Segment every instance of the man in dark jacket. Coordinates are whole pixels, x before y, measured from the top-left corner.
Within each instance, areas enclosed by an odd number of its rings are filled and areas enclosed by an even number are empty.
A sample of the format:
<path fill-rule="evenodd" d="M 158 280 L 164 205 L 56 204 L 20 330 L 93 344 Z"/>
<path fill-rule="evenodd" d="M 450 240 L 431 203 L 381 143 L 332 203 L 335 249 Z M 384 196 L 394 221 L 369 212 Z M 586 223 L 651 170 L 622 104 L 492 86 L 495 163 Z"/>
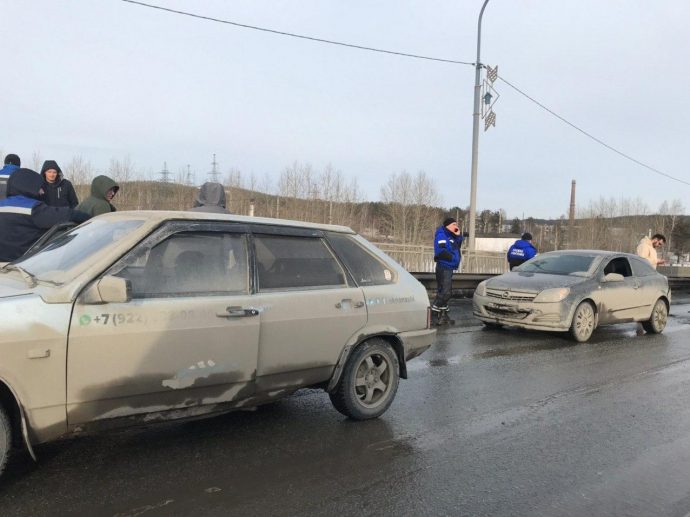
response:
<path fill-rule="evenodd" d="M 78 199 L 72 183 L 63 177 L 63 173 L 55 160 L 46 160 L 43 165 L 41 171 L 41 175 L 44 180 L 44 189 L 45 193 L 44 198 L 45 203 L 50 206 L 75 208 L 79 203 Z"/>
<path fill-rule="evenodd" d="M 7 189 L 8 198 L 0 201 L 0 262 L 6 262 L 15 260 L 22 256 L 35 241 L 39 239 L 44 232 L 56 224 L 69 221 L 80 223 L 89 219 L 88 215 L 68 207 L 51 207 L 40 200 L 43 195 L 43 178 L 37 173 L 29 169 L 20 168 L 13 172 L 8 182 Z"/>
<path fill-rule="evenodd" d="M 21 162 L 19 157 L 15 154 L 7 154 L 4 160 L 4 165 L 2 169 L 0 169 L 0 200 L 6 198 L 6 193 L 7 183 L 10 176 L 15 170 L 19 169 Z"/>
<path fill-rule="evenodd" d="M 532 258 L 537 255 L 537 249 L 531 244 L 532 236 L 528 231 L 522 235 L 521 239 L 517 240 L 508 250 L 507 255 L 508 263 L 509 261 L 510 270 Z"/>
<path fill-rule="evenodd" d="M 448 316 L 449 309 L 448 305 L 452 292 L 452 279 L 453 271 L 459 267 L 461 259 L 460 246 L 465 237 L 460 235 L 460 231 L 456 219 L 451 217 L 444 220 L 442 224 L 435 232 L 434 245 L 434 259 L 436 263 L 435 269 L 437 285 L 437 295 L 431 307 L 435 325 L 444 325 L 455 323 Z"/>
<path fill-rule="evenodd" d="M 217 213 L 229 214 L 230 212 L 226 208 L 226 201 L 225 190 L 222 184 L 214 182 L 206 182 L 200 187 L 194 206 L 190 211 Z"/>
<path fill-rule="evenodd" d="M 91 188 L 91 195 L 77 206 L 77 210 L 85 212 L 91 216 L 95 216 L 106 213 L 115 212 L 116 209 L 110 202 L 119 190 L 119 185 L 113 180 L 107 176 L 103 175 L 99 175 L 92 181 Z"/>

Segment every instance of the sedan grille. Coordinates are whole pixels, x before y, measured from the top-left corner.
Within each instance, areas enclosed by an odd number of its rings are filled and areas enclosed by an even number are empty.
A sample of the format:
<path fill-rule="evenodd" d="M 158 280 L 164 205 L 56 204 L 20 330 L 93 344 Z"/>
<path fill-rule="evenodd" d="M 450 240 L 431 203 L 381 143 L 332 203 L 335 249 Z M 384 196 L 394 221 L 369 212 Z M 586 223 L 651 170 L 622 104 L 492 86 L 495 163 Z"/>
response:
<path fill-rule="evenodd" d="M 486 294 L 489 297 L 503 300 L 508 301 L 533 301 L 537 294 L 535 293 L 516 291 L 496 289 L 487 289 Z"/>

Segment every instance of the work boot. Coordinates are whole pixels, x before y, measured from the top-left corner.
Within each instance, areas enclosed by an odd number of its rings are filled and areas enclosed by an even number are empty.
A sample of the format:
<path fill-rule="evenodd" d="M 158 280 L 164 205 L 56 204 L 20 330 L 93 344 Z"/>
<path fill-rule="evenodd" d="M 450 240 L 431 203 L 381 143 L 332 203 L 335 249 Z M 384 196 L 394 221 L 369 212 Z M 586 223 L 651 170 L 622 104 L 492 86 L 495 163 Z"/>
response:
<path fill-rule="evenodd" d="M 446 309 L 441 311 L 440 313 L 439 320 L 439 325 L 454 325 L 455 321 L 449 318 L 449 311 L 446 307 Z"/>

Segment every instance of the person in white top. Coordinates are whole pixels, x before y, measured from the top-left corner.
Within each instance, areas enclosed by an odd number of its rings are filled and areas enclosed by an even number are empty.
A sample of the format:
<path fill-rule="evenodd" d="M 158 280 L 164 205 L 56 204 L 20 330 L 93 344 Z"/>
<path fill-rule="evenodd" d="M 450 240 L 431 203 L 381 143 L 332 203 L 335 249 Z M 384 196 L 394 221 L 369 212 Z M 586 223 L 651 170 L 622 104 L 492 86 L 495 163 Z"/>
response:
<path fill-rule="evenodd" d="M 645 259 L 656 269 L 657 266 L 665 264 L 665 260 L 657 258 L 657 253 L 656 249 L 659 248 L 665 244 L 666 240 L 665 236 L 661 234 L 655 234 L 650 238 L 646 236 L 641 239 L 637 247 L 636 254 Z"/>
<path fill-rule="evenodd" d="M 642 258 L 648 261 L 653 268 L 656 269 L 658 265 L 666 264 L 664 260 L 658 258 L 656 249 L 659 248 L 665 244 L 666 240 L 665 236 L 661 234 L 655 234 L 650 238 L 646 236 L 641 239 L 637 247 L 636 254 Z M 641 323 L 638 323 L 636 334 L 639 336 L 645 333 Z"/>

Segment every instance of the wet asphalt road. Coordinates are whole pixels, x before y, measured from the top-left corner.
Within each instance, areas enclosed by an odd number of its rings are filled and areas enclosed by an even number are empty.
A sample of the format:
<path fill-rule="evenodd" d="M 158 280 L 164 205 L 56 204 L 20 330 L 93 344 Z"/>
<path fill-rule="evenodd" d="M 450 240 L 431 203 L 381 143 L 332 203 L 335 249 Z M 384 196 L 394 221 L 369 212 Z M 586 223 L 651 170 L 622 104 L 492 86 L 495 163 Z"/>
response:
<path fill-rule="evenodd" d="M 663 335 L 636 337 L 634 324 L 598 329 L 588 344 L 574 344 L 563 335 L 510 330 L 485 331 L 468 316 L 469 303 L 461 302 L 454 310 L 458 325 L 440 332 L 437 345 L 409 364 L 410 379 L 401 382 L 395 403 L 381 419 L 367 422 L 349 422 L 336 412 L 323 392 L 305 389 L 290 398 L 252 412 L 234 413 L 210 419 L 69 441 L 38 448 L 40 463 L 35 467 L 25 455 L 13 458 L 7 477 L 0 485 L 0 515 L 372 515 L 687 516 L 690 506 L 690 305 L 674 305 L 668 327 Z"/>

